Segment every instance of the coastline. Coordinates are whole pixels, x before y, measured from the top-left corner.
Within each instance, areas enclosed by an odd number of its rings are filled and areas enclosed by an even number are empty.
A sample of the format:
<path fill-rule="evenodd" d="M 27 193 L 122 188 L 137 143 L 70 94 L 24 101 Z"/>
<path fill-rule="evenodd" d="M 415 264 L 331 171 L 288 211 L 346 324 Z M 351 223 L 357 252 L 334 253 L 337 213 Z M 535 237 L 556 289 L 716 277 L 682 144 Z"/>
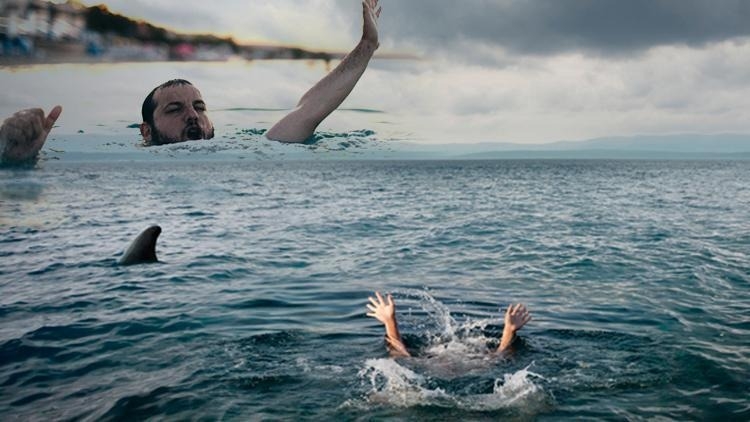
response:
<path fill-rule="evenodd" d="M 179 62 L 227 62 L 236 60 L 253 61 L 294 60 L 321 61 L 327 63 L 345 58 L 346 52 L 320 52 L 306 50 L 298 47 L 276 46 L 241 46 L 237 52 L 206 46 L 193 47 L 192 54 L 183 54 L 175 53 L 175 48 L 164 45 L 129 43 L 114 46 L 96 54 L 92 54 L 87 50 L 87 46 L 80 42 L 36 41 L 33 54 L 0 55 L 0 68 L 19 67 L 54 64 L 95 64 L 118 63 Z M 375 55 L 374 59 L 387 60 L 421 60 L 412 54 L 383 53 Z"/>

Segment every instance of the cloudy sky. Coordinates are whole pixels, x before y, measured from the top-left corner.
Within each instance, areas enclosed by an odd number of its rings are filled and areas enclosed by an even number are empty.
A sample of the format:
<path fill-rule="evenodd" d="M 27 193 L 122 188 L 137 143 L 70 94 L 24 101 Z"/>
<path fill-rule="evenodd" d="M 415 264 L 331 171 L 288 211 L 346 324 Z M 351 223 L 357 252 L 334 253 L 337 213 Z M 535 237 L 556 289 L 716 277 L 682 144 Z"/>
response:
<path fill-rule="evenodd" d="M 383 11 L 380 24 L 381 52 L 411 53 L 423 59 L 400 67 L 397 77 L 392 74 L 393 64 L 374 62 L 366 83 L 377 85 L 377 90 L 359 86 L 356 92 L 362 102 L 372 101 L 394 113 L 404 113 L 423 125 L 425 133 L 442 133 L 447 140 L 458 140 L 463 136 L 478 140 L 537 142 L 615 135 L 686 133 L 750 132 L 750 0 L 412 0 L 381 0 Z M 103 2 L 113 11 L 183 31 L 210 32 L 233 36 L 237 39 L 301 45 L 313 49 L 346 50 L 354 44 L 360 31 L 361 11 L 358 0 L 225 0 L 210 2 L 199 0 L 111 0 Z"/>

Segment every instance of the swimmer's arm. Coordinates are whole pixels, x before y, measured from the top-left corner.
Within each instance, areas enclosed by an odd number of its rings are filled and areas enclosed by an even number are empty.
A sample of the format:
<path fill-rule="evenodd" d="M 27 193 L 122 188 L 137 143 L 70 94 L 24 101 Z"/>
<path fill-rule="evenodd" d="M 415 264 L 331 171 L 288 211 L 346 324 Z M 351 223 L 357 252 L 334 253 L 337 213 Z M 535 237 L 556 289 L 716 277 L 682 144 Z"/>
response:
<path fill-rule="evenodd" d="M 504 323 L 505 323 L 502 336 L 497 351 L 498 353 L 506 351 L 511 345 L 515 339 L 517 330 L 518 331 L 527 323 L 531 320 L 531 316 L 524 304 L 518 304 L 514 305 L 510 304 L 507 309 L 504 318 Z"/>
<path fill-rule="evenodd" d="M 383 299 L 380 293 L 376 291 L 376 297 L 369 297 L 370 304 L 367 304 L 367 308 L 371 311 L 366 315 L 375 318 L 384 324 L 386 331 L 385 339 L 389 350 L 392 356 L 397 357 L 409 357 L 410 355 L 404 344 L 400 335 L 395 314 L 395 305 L 390 294 L 387 297 L 387 301 Z"/>
<path fill-rule="evenodd" d="M 46 141 L 48 135 L 62 112 L 62 107 L 58 105 L 51 110 L 49 115 L 45 116 L 44 111 L 38 108 L 19 111 L 4 121 L 0 129 L 0 163 L 7 164 L 17 164 L 30 162 L 35 159 Z"/>
<path fill-rule="evenodd" d="M 303 95 L 295 109 L 274 125 L 266 134 L 266 138 L 283 142 L 296 143 L 303 142 L 309 138 L 320 123 L 341 104 L 353 89 L 368 65 L 370 59 L 379 45 L 376 23 L 381 11 L 377 6 L 379 0 L 362 0 L 364 21 L 362 39 L 358 44 L 341 62 L 338 66 Z"/>

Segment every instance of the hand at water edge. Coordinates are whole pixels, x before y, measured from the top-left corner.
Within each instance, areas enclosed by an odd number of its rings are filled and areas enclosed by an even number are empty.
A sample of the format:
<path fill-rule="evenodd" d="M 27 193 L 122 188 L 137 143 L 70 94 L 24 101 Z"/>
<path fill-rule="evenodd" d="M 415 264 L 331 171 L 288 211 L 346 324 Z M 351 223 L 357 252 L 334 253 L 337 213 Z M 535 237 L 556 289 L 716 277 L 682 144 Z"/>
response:
<path fill-rule="evenodd" d="M 62 112 L 62 107 L 58 105 L 51 110 L 47 117 L 42 110 L 38 108 L 19 111 L 5 121 L 0 129 L 0 162 L 14 164 L 27 162 L 34 159 L 43 146 L 48 135 Z"/>
<path fill-rule="evenodd" d="M 531 319 L 531 315 L 525 305 L 519 303 L 515 305 L 510 304 L 505 312 L 504 321 L 504 328 L 500 344 L 497 350 L 499 352 L 507 350 L 515 338 L 516 332 L 525 326 Z"/>
<path fill-rule="evenodd" d="M 513 333 L 521 329 L 527 323 L 531 320 L 531 316 L 524 304 L 519 303 L 514 306 L 512 304 L 508 306 L 504 317 L 505 329 L 511 329 Z"/>

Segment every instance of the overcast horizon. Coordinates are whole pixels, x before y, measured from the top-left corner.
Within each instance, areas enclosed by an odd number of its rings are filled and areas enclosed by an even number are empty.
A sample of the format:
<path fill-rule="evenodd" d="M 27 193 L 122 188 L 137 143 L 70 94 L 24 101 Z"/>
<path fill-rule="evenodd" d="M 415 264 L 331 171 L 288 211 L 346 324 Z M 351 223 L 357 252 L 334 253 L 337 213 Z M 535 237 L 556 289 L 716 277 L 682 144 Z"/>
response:
<path fill-rule="evenodd" d="M 383 13 L 379 23 L 382 53 L 412 53 L 424 59 L 404 66 L 375 60 L 355 92 L 356 100 L 394 112 L 412 115 L 415 121 L 423 121 L 425 134 L 459 130 L 474 141 L 509 141 L 527 143 L 641 134 L 704 133 L 750 133 L 750 2 L 739 0 L 708 1 L 686 0 L 573 0 L 431 1 L 428 8 L 423 2 L 397 2 L 382 0 Z M 102 2 L 115 12 L 184 32 L 209 32 L 241 40 L 297 45 L 310 49 L 349 50 L 359 38 L 362 11 L 359 0 L 330 0 L 222 1 L 221 6 L 200 0 L 111 0 Z"/>

